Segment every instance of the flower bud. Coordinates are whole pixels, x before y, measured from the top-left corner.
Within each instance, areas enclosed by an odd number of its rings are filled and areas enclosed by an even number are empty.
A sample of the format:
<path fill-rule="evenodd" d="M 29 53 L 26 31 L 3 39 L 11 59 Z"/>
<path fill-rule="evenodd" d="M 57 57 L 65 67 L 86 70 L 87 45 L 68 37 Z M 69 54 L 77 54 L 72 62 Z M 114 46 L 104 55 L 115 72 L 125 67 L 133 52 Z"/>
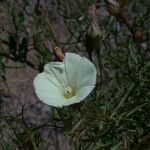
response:
<path fill-rule="evenodd" d="M 93 17 L 92 20 L 92 21 L 90 26 L 85 35 L 85 46 L 88 53 L 90 53 L 94 50 L 99 50 L 101 47 L 102 37 L 102 33 L 97 23 Z"/>
<path fill-rule="evenodd" d="M 105 3 L 107 7 L 109 13 L 112 15 L 116 16 L 120 14 L 120 7 L 119 3 L 115 0 L 105 0 Z"/>
<path fill-rule="evenodd" d="M 94 19 L 92 19 L 91 28 L 91 29 L 90 33 L 92 38 L 101 37 L 102 37 L 102 33 L 98 25 Z"/>
<path fill-rule="evenodd" d="M 62 50 L 60 47 L 56 47 L 52 50 L 54 50 L 54 53 L 56 57 L 57 58 L 62 61 L 63 61 L 64 57 L 64 53 L 63 55 Z"/>

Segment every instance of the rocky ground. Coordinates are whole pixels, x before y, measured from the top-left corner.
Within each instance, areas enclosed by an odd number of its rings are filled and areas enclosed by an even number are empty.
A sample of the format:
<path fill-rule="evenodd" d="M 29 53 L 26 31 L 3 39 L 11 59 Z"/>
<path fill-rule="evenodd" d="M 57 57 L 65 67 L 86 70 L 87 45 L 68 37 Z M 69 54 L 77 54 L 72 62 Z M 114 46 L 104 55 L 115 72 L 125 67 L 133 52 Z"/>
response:
<path fill-rule="evenodd" d="M 1 113 L 3 113 L 6 115 L 10 115 L 10 114 L 14 115 L 20 113 L 22 109 L 23 104 L 24 106 L 24 117 L 25 121 L 29 124 L 32 124 L 39 125 L 49 120 L 50 119 L 52 123 L 52 117 L 53 115 L 51 107 L 48 106 L 40 102 L 35 95 L 34 91 L 33 82 L 34 77 L 36 76 L 38 72 L 31 68 L 27 66 L 23 67 L 22 64 L 16 63 L 8 59 L 4 60 L 4 61 L 7 66 L 14 66 L 14 68 L 9 68 L 5 70 L 5 75 L 7 83 L 7 87 L 6 84 L 1 84 L 0 86 L 3 90 L 2 93 L 2 97 L 3 101 L 1 105 Z M 44 144 L 39 145 L 38 149 L 42 150 L 67 150 L 72 149 L 69 145 L 69 144 L 65 136 L 59 131 L 52 127 L 43 127 L 40 132 L 42 137 L 45 140 Z M 0 23 L 0 29 L 1 27 L 0 36 L 2 38 L 6 38 L 7 40 L 7 35 L 2 31 L 3 29 L 1 28 L 5 28 L 5 30 L 7 30 L 11 31 L 11 26 L 8 15 L 7 16 L 6 8 L 2 5 L 0 5 L 0 20 L 2 20 Z M 64 39 L 64 28 L 60 28 L 60 26 L 59 25 L 63 23 L 61 18 L 57 18 L 59 17 L 54 7 L 49 3 L 48 6 L 50 6 L 49 9 L 49 14 L 50 12 L 54 14 L 52 19 L 55 21 L 53 23 L 55 28 L 59 33 L 59 37 L 60 39 Z M 9 132 L 11 131 L 3 130 L 0 137 L 4 139 L 9 142 Z M 43 0 L 42 4 L 47 7 L 47 2 Z M 32 22 L 32 18 L 29 18 L 28 22 Z M 29 24 L 28 23 L 29 27 L 33 25 Z M 29 8 L 32 9 L 32 6 Z M 31 28 L 29 28 L 30 30 L 31 32 Z M 34 5 L 34 1 L 33 4 L 31 5 Z M 20 68 L 15 68 L 18 67 Z"/>

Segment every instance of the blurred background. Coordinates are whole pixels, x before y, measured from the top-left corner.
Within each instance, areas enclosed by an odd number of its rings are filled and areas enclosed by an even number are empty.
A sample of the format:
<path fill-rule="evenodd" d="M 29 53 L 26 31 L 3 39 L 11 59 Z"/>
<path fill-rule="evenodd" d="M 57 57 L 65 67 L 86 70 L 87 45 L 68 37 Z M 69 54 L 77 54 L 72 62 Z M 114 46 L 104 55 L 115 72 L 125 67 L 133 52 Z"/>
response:
<path fill-rule="evenodd" d="M 79 150 L 146 150 L 150 149 L 150 85 L 150 56 L 149 45 L 150 39 L 149 35 L 150 23 L 150 17 L 149 10 L 150 4 L 148 0 L 136 0 L 132 1 L 126 0 L 50 0 L 0 0 L 0 150 L 70 150 L 74 149 Z M 67 52 L 73 52 L 89 58 L 95 65 L 97 69 L 97 83 L 93 92 L 81 104 L 60 108 L 53 108 L 40 102 L 34 93 L 33 80 L 38 73 L 43 71 L 43 66 L 50 61 L 56 61 L 60 60 L 59 56 L 55 53 L 55 46 L 60 47 L 64 55 Z"/>

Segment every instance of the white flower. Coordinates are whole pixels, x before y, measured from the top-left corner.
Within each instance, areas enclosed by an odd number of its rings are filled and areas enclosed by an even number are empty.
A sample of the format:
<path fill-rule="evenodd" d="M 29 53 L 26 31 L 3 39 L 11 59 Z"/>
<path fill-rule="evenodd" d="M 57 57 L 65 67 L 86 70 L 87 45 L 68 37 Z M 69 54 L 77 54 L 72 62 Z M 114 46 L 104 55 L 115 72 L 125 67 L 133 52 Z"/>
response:
<path fill-rule="evenodd" d="M 73 53 L 66 53 L 65 57 L 63 61 L 64 62 L 51 62 L 45 65 L 44 70 L 45 71 L 41 73 L 36 76 L 33 83 L 35 88 L 35 92 L 40 100 L 47 104 L 51 106 L 60 107 L 70 105 L 75 103 L 79 103 L 81 101 L 86 98 L 93 89 L 95 87 L 96 79 L 96 70 L 93 64 L 86 58 Z"/>

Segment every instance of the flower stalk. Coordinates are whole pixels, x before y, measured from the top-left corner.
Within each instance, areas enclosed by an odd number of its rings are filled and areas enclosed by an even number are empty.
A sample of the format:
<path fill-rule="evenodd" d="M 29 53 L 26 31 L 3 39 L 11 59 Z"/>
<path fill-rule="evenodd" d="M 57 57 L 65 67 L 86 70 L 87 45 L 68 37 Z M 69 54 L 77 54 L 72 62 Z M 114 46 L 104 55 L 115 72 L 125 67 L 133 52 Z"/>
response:
<path fill-rule="evenodd" d="M 100 51 L 102 43 L 102 32 L 99 27 L 97 22 L 96 13 L 96 9 L 94 4 L 92 7 L 91 6 L 89 12 L 91 19 L 91 23 L 85 35 L 85 47 L 89 55 L 91 62 L 92 60 L 92 52 L 95 51 Z"/>

